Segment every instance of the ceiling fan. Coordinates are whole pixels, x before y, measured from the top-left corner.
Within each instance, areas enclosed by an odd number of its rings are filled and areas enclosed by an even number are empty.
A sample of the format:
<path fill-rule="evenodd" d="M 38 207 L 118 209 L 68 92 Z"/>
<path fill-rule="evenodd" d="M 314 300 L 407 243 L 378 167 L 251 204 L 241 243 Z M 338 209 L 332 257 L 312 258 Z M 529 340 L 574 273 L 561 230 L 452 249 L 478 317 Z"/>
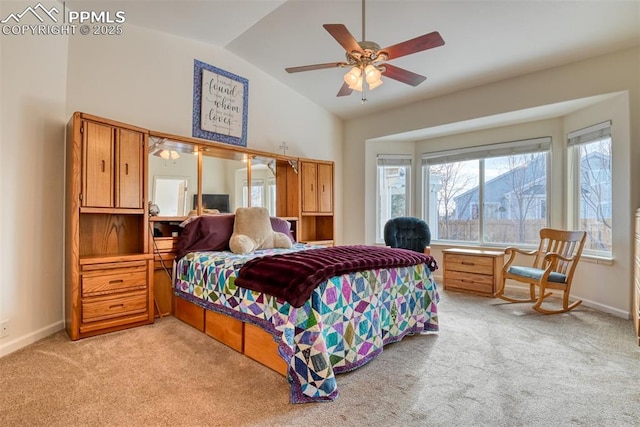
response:
<path fill-rule="evenodd" d="M 437 31 L 420 36 L 388 47 L 382 48 L 375 42 L 365 40 L 365 0 L 362 0 L 362 41 L 358 42 L 343 24 L 324 24 L 323 26 L 345 50 L 346 62 L 334 62 L 294 67 L 286 68 L 287 73 L 294 73 L 322 69 L 351 67 L 344 77 L 344 82 L 337 94 L 338 97 L 350 95 L 354 90 L 363 92 L 362 101 L 366 101 L 364 94 L 364 82 L 366 81 L 370 91 L 382 84 L 381 75 L 415 87 L 424 81 L 426 77 L 387 63 L 386 61 L 444 45 L 444 41 Z"/>

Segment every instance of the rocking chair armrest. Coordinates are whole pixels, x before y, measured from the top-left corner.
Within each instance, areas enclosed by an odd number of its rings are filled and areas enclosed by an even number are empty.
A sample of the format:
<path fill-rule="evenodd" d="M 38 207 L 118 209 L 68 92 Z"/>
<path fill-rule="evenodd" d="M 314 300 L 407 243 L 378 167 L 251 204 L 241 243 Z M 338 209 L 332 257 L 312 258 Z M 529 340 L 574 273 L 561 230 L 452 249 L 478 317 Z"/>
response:
<path fill-rule="evenodd" d="M 526 251 L 518 248 L 516 247 L 511 246 L 506 248 L 505 249 L 505 254 L 509 255 L 513 252 L 525 255 L 535 255 L 537 252 L 537 250 L 530 251 Z"/>
<path fill-rule="evenodd" d="M 532 251 L 525 251 L 516 247 L 512 246 L 505 248 L 505 254 L 509 256 L 503 267 L 503 271 L 507 271 L 515 259 L 516 254 L 528 255 L 529 256 L 534 255 L 538 252 L 536 250 Z"/>
<path fill-rule="evenodd" d="M 558 261 L 572 262 L 573 261 L 577 258 L 576 256 L 570 257 L 566 257 L 554 252 L 550 252 L 545 255 L 544 260 L 545 261 L 552 262 L 554 263 Z"/>

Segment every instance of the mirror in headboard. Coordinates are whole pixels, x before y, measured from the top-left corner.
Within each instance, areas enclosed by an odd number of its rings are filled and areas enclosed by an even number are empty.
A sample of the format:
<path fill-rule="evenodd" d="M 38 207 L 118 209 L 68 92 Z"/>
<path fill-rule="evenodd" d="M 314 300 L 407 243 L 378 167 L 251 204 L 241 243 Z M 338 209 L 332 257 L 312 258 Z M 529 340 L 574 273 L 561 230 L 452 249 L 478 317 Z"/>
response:
<path fill-rule="evenodd" d="M 188 143 L 169 140 L 165 138 L 151 137 L 149 149 L 149 197 L 151 202 L 159 207 L 159 216 L 177 217 L 186 216 L 191 207 L 190 202 L 192 195 L 197 193 L 197 174 L 198 166 L 197 147 Z"/>
<path fill-rule="evenodd" d="M 267 207 L 271 216 L 276 216 L 276 163 L 275 159 L 263 156 L 250 156 L 250 178 L 247 177 L 243 184 L 243 191 L 245 195 L 248 191 L 247 186 L 248 179 L 251 179 L 251 196 L 249 200 L 252 207 Z"/>
<path fill-rule="evenodd" d="M 246 206 L 242 185 L 246 180 L 247 175 L 248 155 L 234 150 L 227 150 L 215 147 L 202 147 L 202 209 L 217 209 L 221 212 L 234 212 L 237 207 Z M 197 198 L 192 201 L 197 201 Z"/>
<path fill-rule="evenodd" d="M 298 217 L 298 187 L 297 162 L 293 159 L 238 147 L 202 141 L 190 138 L 152 132 L 149 137 L 149 195 L 151 202 L 160 206 L 160 217 L 179 217 L 203 211 L 216 209 L 221 212 L 235 212 L 237 207 L 258 206 L 266 207 L 272 216 Z"/>

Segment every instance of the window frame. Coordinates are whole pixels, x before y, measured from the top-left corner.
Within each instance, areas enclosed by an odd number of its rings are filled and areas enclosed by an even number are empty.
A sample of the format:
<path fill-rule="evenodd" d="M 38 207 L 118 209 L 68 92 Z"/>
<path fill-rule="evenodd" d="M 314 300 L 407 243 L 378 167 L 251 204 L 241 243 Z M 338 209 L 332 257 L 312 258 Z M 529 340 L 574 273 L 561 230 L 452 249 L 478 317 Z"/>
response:
<path fill-rule="evenodd" d="M 548 228 L 550 221 L 551 190 L 552 174 L 552 140 L 550 136 L 542 137 L 491 144 L 427 153 L 423 153 L 421 167 L 423 198 L 421 217 L 430 223 L 434 214 L 430 199 L 431 185 L 429 173 L 429 167 L 433 165 L 474 160 L 478 160 L 478 239 L 472 241 L 444 239 L 439 239 L 437 227 L 432 227 L 432 242 L 446 245 L 457 244 L 472 246 L 503 247 L 507 245 L 516 245 L 522 247 L 530 247 L 536 245 L 526 243 L 508 242 L 493 242 L 484 240 L 485 218 L 485 160 L 493 158 L 534 153 L 546 153 L 546 184 L 544 201 L 546 210 L 543 218 Z M 538 202 L 537 204 L 536 213 L 540 211 Z M 435 215 L 439 218 L 436 205 Z"/>
<path fill-rule="evenodd" d="M 384 224 L 382 223 L 383 219 L 381 215 L 381 205 L 382 201 L 381 197 L 382 193 L 380 185 L 381 183 L 381 166 L 394 167 L 406 167 L 405 180 L 405 211 L 403 216 L 410 216 L 412 211 L 412 195 L 413 155 L 409 154 L 378 154 L 376 158 L 376 208 L 375 213 L 376 223 L 376 244 L 384 244 L 384 237 L 383 232 Z M 392 217 L 384 219 L 385 222 Z"/>
<path fill-rule="evenodd" d="M 581 224 L 582 224 L 581 212 L 582 208 L 581 199 L 581 161 L 580 146 L 595 143 L 605 138 L 609 139 L 610 148 L 611 176 L 611 199 L 607 201 L 610 203 L 611 217 L 611 236 L 613 236 L 613 220 L 615 203 L 613 201 L 614 175 L 613 172 L 613 153 L 614 147 L 612 133 L 612 122 L 610 120 L 567 133 L 567 163 L 569 181 L 568 185 L 569 201 L 567 212 L 567 220 L 569 228 L 577 230 L 582 230 Z M 588 249 L 589 235 L 583 251 L 584 255 L 597 258 L 613 259 L 613 241 L 609 251 Z"/>

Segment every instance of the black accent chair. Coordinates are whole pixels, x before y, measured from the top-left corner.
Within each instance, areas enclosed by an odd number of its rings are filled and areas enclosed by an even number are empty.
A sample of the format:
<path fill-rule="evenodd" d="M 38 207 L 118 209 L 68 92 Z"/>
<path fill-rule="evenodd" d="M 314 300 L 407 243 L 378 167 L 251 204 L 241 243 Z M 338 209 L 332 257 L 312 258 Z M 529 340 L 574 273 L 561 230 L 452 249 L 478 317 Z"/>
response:
<path fill-rule="evenodd" d="M 419 218 L 411 217 L 396 217 L 387 221 L 384 228 L 384 236 L 385 244 L 392 248 L 400 248 L 407 249 L 418 252 L 428 254 L 430 253 L 430 246 L 431 235 L 429 227 L 427 223 Z"/>

